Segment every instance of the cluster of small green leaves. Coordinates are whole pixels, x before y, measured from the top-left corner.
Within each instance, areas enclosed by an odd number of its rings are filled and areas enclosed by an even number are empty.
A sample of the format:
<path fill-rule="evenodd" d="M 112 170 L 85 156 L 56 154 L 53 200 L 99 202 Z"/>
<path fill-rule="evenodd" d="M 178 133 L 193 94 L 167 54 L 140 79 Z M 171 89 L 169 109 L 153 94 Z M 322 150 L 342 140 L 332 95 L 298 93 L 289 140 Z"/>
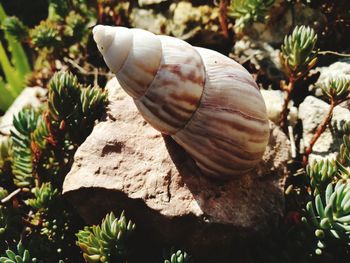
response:
<path fill-rule="evenodd" d="M 80 257 L 78 249 L 74 244 L 76 240 L 74 234 L 81 226 L 80 220 L 59 193 L 62 186 L 63 179 L 72 160 L 74 151 L 91 131 L 95 122 L 101 115 L 106 99 L 106 94 L 101 88 L 85 86 L 77 82 L 76 77 L 69 73 L 62 72 L 55 75 L 49 85 L 48 100 L 47 104 L 40 109 L 24 108 L 14 118 L 10 137 L 0 143 L 0 183 L 5 188 L 0 188 L 0 200 L 6 199 L 5 204 L 0 203 L 0 235 L 2 235 L 0 246 L 4 246 L 4 241 L 11 243 L 19 238 L 21 231 L 30 253 L 45 260 L 55 259 L 74 261 Z M 19 257 L 28 258 L 27 253 L 11 251 L 6 253 L 8 259 L 3 262 L 22 262 Z M 9 192 L 13 193 L 7 198 Z M 11 224 L 17 226 L 11 228 Z"/>
<path fill-rule="evenodd" d="M 127 253 L 125 243 L 128 238 L 133 232 L 135 228 L 135 224 L 130 221 L 127 222 L 125 215 L 122 213 L 119 218 L 116 218 L 112 211 L 111 213 L 106 215 L 100 226 L 85 227 L 84 230 L 80 230 L 76 235 L 78 239 L 77 244 L 83 252 L 83 256 L 86 262 L 92 263 L 105 262 L 124 262 Z"/>
<path fill-rule="evenodd" d="M 286 74 L 290 79 L 296 80 L 303 76 L 316 64 L 317 60 L 317 51 L 315 47 L 317 40 L 317 35 L 313 29 L 309 27 L 302 26 L 298 26 L 293 30 L 292 34 L 285 37 L 283 45 L 281 46 L 281 50 L 280 57 L 281 63 Z"/>
<path fill-rule="evenodd" d="M 3 29 L 18 40 L 27 42 L 32 44 L 34 48 L 39 49 L 47 48 L 53 51 L 58 48 L 67 48 L 61 45 L 74 42 L 75 43 L 86 41 L 88 30 L 88 25 L 95 20 L 90 10 L 88 9 L 86 1 L 80 1 L 72 0 L 68 1 L 56 0 L 50 0 L 48 8 L 48 16 L 46 20 L 41 21 L 39 25 L 30 30 L 26 25 L 16 17 L 11 17 L 7 18 L 3 25 Z"/>
<path fill-rule="evenodd" d="M 71 74 L 61 74 L 59 73 L 54 75 L 50 83 L 49 94 L 49 115 L 52 125 L 52 129 L 54 133 L 65 133 L 73 143 L 80 143 L 90 134 L 94 124 L 94 121 L 101 115 L 104 104 L 106 100 L 106 94 L 97 87 L 84 86 L 80 84 L 75 76 Z M 65 100 L 64 104 L 60 103 Z"/>
<path fill-rule="evenodd" d="M 313 230 L 317 243 L 317 247 L 314 252 L 319 256 L 332 243 L 337 242 L 337 247 L 342 245 L 346 247 L 350 246 L 350 191 L 349 168 L 350 163 L 348 158 L 350 151 L 350 143 L 349 123 L 344 125 L 344 135 L 340 153 L 336 160 L 323 160 L 315 161 L 307 166 L 307 171 L 310 181 L 311 195 L 310 193 L 311 200 L 307 203 L 306 208 L 307 215 L 302 220 Z"/>
<path fill-rule="evenodd" d="M 37 262 L 36 258 L 32 258 L 30 255 L 29 251 L 25 249 L 21 241 L 20 241 L 17 246 L 17 248 L 15 252 L 13 250 L 7 249 L 6 252 L 6 256 L 0 257 L 0 263 L 26 263 Z"/>
<path fill-rule="evenodd" d="M 31 145 L 32 141 L 31 135 L 35 130 L 37 126 L 40 119 L 39 116 L 39 112 L 31 108 L 21 110 L 14 118 L 13 123 L 15 129 L 11 130 L 12 150 L 12 173 L 14 177 L 14 182 L 16 186 L 21 187 L 34 187 L 33 166 L 33 154 Z M 40 138 L 43 139 L 45 142 L 45 138 Z"/>
<path fill-rule="evenodd" d="M 167 259 L 163 262 L 166 263 L 187 263 L 191 262 L 189 255 L 184 251 L 180 250 L 178 250 L 174 252 L 173 251 L 170 257 L 170 259 Z"/>
<path fill-rule="evenodd" d="M 0 41 L 0 67 L 1 71 L 0 80 L 0 110 L 5 111 L 11 104 L 14 100 L 20 93 L 24 87 L 24 84 L 26 75 L 30 73 L 30 67 L 28 59 L 26 54 L 22 46 L 10 33 L 22 33 L 25 28 L 23 24 L 19 24 L 18 28 L 11 27 L 12 24 L 17 22 L 7 16 L 3 8 L 0 2 L 0 28 L 9 27 L 9 32 L 4 34 Z"/>
<path fill-rule="evenodd" d="M 64 59 L 80 60 L 87 51 L 87 45 L 90 33 L 89 27 L 95 24 L 97 15 L 94 5 L 88 4 L 88 0 L 48 0 L 48 14 L 47 18 L 31 29 L 23 23 L 18 17 L 7 17 L 2 24 L 2 28 L 7 34 L 18 41 L 16 42 L 21 42 L 37 52 L 37 56 L 35 56 L 34 71 L 30 76 L 27 76 L 26 80 L 37 80 L 36 74 L 42 72 L 39 76 L 49 79 L 56 69 L 55 59 L 60 59 L 64 64 Z"/>
<path fill-rule="evenodd" d="M 268 17 L 268 13 L 272 5 L 274 4 L 275 0 L 232 0 L 229 9 L 228 15 L 235 18 L 235 27 L 240 31 L 244 30 L 244 28 L 254 22 L 265 22 Z"/>
<path fill-rule="evenodd" d="M 349 98 L 350 90 L 350 80 L 348 77 L 342 76 L 336 76 L 338 77 L 333 77 L 331 78 L 321 87 L 324 94 L 328 97 L 329 101 L 337 103 L 337 102 L 341 102 Z"/>

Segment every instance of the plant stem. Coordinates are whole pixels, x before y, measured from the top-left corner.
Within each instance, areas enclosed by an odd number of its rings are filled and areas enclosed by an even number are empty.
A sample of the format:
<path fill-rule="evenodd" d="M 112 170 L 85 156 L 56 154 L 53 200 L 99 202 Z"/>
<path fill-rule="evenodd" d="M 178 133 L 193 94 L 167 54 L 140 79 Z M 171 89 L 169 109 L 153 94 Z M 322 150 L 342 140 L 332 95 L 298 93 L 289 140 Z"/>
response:
<path fill-rule="evenodd" d="M 334 51 L 319 51 L 318 54 L 323 55 L 331 54 L 334 55 L 345 57 L 350 57 L 350 54 L 339 53 Z"/>
<path fill-rule="evenodd" d="M 220 0 L 219 9 L 219 19 L 220 23 L 223 33 L 223 34 L 227 39 L 229 36 L 227 20 L 227 0 Z"/>
<path fill-rule="evenodd" d="M 287 132 L 287 124 L 288 110 L 288 106 L 290 99 L 291 93 L 294 88 L 295 81 L 294 78 L 290 78 L 289 82 L 287 87 L 283 88 L 283 89 L 286 93 L 285 100 L 284 98 L 284 103 L 281 114 L 280 121 L 280 125 L 285 132 Z"/>
<path fill-rule="evenodd" d="M 317 141 L 318 139 L 325 130 L 332 117 L 332 115 L 334 108 L 338 103 L 335 102 L 334 99 L 331 99 L 329 109 L 325 117 L 321 123 L 319 125 L 316 131 L 309 144 L 309 145 L 305 150 L 305 152 L 303 158 L 303 166 L 306 166 L 308 163 L 308 158 L 312 151 L 314 145 Z"/>

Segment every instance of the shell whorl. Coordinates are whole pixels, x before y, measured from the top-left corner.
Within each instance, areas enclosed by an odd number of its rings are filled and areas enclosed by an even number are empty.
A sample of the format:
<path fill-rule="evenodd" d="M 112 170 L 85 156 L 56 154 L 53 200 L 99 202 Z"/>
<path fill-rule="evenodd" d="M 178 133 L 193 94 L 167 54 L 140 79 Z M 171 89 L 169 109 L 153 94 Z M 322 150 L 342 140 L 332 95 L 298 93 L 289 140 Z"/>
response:
<path fill-rule="evenodd" d="M 127 93 L 133 97 L 136 105 L 143 116 L 152 126 L 163 133 L 171 135 L 193 158 L 204 173 L 213 177 L 224 178 L 234 178 L 251 170 L 260 160 L 265 150 L 269 136 L 269 126 L 264 101 L 256 84 L 251 76 L 241 65 L 219 53 L 211 50 L 195 47 L 181 40 L 166 36 L 157 36 L 144 30 L 113 27 L 96 26 L 93 31 L 95 40 L 107 64 Z"/>

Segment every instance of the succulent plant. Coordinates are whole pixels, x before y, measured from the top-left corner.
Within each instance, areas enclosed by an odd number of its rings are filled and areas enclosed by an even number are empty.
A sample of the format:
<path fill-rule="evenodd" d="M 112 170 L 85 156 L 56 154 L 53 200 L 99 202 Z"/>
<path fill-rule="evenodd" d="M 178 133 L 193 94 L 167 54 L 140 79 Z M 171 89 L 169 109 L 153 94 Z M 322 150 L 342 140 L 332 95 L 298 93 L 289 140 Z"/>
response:
<path fill-rule="evenodd" d="M 13 15 L 12 17 L 7 17 L 2 24 L 2 27 L 4 31 L 8 34 L 12 36 L 17 40 L 19 41 L 23 41 L 28 38 L 28 28 L 25 24 L 24 26 L 23 22 Z"/>
<path fill-rule="evenodd" d="M 306 167 L 306 172 L 310 179 L 310 185 L 313 191 L 313 195 L 317 196 L 316 195 L 321 193 L 326 187 L 329 183 L 331 183 L 336 176 L 338 172 L 338 171 L 335 160 L 326 159 L 322 159 L 317 161 L 316 160 L 314 161 Z"/>
<path fill-rule="evenodd" d="M 318 254 L 322 253 L 322 249 L 326 246 L 325 238 L 332 238 L 339 239 L 348 244 L 350 240 L 350 185 L 349 181 L 339 180 L 334 186 L 331 182 L 326 189 L 324 195 L 317 194 L 313 200 L 307 203 L 306 207 L 308 216 L 307 218 L 303 218 L 303 221 L 308 222 L 315 228 L 315 235 L 319 240 L 316 252 Z"/>
<path fill-rule="evenodd" d="M 84 86 L 80 84 L 75 76 L 69 73 L 59 73 L 54 75 L 49 84 L 49 100 L 48 104 L 49 108 L 49 116 L 54 128 L 58 131 L 67 131 L 71 139 L 75 142 L 81 143 L 91 131 L 95 120 L 101 116 L 103 107 L 106 101 L 106 93 L 101 89 L 97 87 Z"/>
<path fill-rule="evenodd" d="M 345 178 L 349 178 L 350 176 L 350 168 L 349 170 L 350 164 L 350 122 L 346 122 L 343 126 L 343 132 L 344 132 L 342 145 L 340 146 L 340 150 L 338 155 L 337 158 L 337 164 L 338 168 L 342 174 Z"/>
<path fill-rule="evenodd" d="M 58 190 L 53 188 L 50 182 L 42 183 L 41 187 L 37 187 L 32 189 L 32 193 L 34 194 L 34 198 L 28 199 L 25 203 L 35 209 L 41 209 L 48 208 L 58 195 Z"/>
<path fill-rule="evenodd" d="M 317 52 L 318 52 L 315 48 L 317 40 L 317 35 L 313 29 L 309 27 L 301 26 L 296 26 L 291 35 L 285 37 L 283 45 L 281 46 L 281 50 L 280 57 L 282 65 L 288 77 L 295 80 L 303 76 L 311 68 L 316 64 L 317 60 Z"/>
<path fill-rule="evenodd" d="M 71 11 L 65 19 L 66 21 L 66 25 L 67 25 L 64 32 L 66 36 L 72 37 L 76 39 L 82 39 L 86 33 L 87 30 L 86 25 L 86 19 L 85 19 L 78 13 L 74 11 Z"/>
<path fill-rule="evenodd" d="M 31 108 L 26 108 L 21 111 L 14 118 L 13 122 L 14 128 L 11 132 L 11 137 L 13 146 L 12 163 L 12 172 L 14 176 L 14 183 L 19 187 L 30 186 L 34 186 L 33 167 L 32 159 L 31 140 L 31 136 L 32 132 L 36 129 L 38 120 L 38 112 Z"/>
<path fill-rule="evenodd" d="M 83 256 L 86 262 L 103 262 L 107 263 L 116 262 L 123 262 L 122 260 L 127 252 L 124 244 L 135 228 L 135 224 L 128 220 L 128 222 L 123 212 L 118 219 L 116 218 L 112 211 L 111 213 L 107 214 L 100 226 L 85 227 L 84 230 L 80 230 L 76 235 L 78 239 L 77 244 L 83 252 Z"/>
<path fill-rule="evenodd" d="M 271 6 L 274 4 L 275 0 L 232 0 L 229 9 L 228 15 L 236 18 L 235 23 L 235 27 L 239 29 L 239 30 L 243 30 L 245 27 L 253 22 L 264 22 L 268 17 L 268 12 Z"/>
<path fill-rule="evenodd" d="M 164 263 L 188 263 L 190 262 L 190 258 L 186 252 L 180 250 L 176 250 L 178 251 L 172 253 L 170 258 L 169 260 L 165 260 Z"/>
<path fill-rule="evenodd" d="M 322 86 L 322 90 L 325 95 L 331 100 L 336 101 L 334 102 L 346 99 L 349 95 L 350 91 L 350 79 L 344 76 L 339 76 L 337 77 L 331 78 L 323 85 Z"/>
<path fill-rule="evenodd" d="M 46 48 L 54 48 L 60 45 L 62 40 L 57 25 L 50 21 L 41 21 L 41 23 L 34 28 L 30 30 L 30 35 L 31 41 L 35 48 L 39 49 Z"/>
<path fill-rule="evenodd" d="M 0 142 L 0 173 L 5 169 L 6 163 L 9 163 L 11 158 L 11 140 L 8 138 Z"/>
<path fill-rule="evenodd" d="M 24 263 L 37 262 L 36 258 L 32 258 L 30 255 L 29 251 L 25 249 L 21 241 L 20 241 L 17 246 L 17 250 L 14 251 L 9 249 L 6 250 L 6 254 L 7 255 L 0 257 L 0 263 Z"/>

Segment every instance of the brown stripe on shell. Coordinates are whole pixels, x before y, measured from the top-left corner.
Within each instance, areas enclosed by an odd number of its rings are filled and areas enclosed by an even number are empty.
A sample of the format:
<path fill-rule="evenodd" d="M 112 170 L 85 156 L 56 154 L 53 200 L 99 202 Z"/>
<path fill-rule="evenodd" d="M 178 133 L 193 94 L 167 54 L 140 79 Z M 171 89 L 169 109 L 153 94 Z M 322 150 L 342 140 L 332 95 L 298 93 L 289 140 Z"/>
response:
<path fill-rule="evenodd" d="M 185 127 L 172 137 L 189 152 L 203 172 L 210 176 L 227 177 L 234 177 L 250 170 L 259 162 L 263 154 L 267 144 L 269 136 L 269 126 L 266 113 L 266 108 L 262 97 L 249 73 L 235 62 L 214 51 L 202 49 L 198 49 L 206 68 L 206 81 L 204 90 L 199 107 Z"/>
<path fill-rule="evenodd" d="M 192 46 L 185 42 L 180 40 L 164 36 L 160 36 L 163 50 L 163 54 L 160 66 L 155 77 L 144 96 L 138 99 L 138 103 L 151 108 L 145 113 L 143 113 L 144 118 L 154 127 L 164 124 L 165 129 L 161 129 L 163 133 L 172 134 L 183 127 L 191 119 L 193 112 L 195 112 L 199 104 L 202 95 L 205 78 L 205 73 L 204 66 L 198 53 Z M 173 50 L 174 42 L 176 43 L 177 49 Z"/>
<path fill-rule="evenodd" d="M 160 65 L 162 54 L 161 42 L 157 36 L 149 32 L 136 29 L 130 29 L 133 33 L 133 40 L 132 47 L 129 51 L 127 58 L 121 68 L 116 74 L 117 78 L 126 92 L 135 99 L 143 96 L 153 80 Z"/>

